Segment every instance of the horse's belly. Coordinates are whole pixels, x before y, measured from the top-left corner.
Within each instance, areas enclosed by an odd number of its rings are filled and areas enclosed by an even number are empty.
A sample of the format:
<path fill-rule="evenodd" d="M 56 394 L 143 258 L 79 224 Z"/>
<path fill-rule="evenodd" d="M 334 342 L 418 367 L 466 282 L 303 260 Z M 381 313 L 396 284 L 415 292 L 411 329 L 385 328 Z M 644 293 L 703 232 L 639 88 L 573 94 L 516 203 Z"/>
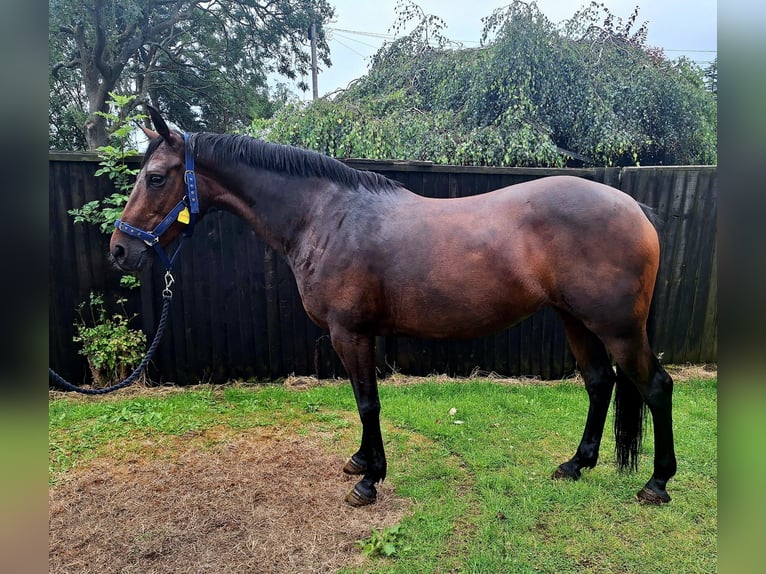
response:
<path fill-rule="evenodd" d="M 391 303 L 385 319 L 381 323 L 381 331 L 424 338 L 442 339 L 447 338 L 471 338 L 494 333 L 510 326 L 530 315 L 540 308 L 545 302 L 543 298 L 533 293 L 513 292 L 506 288 L 496 290 L 468 288 L 445 292 L 413 286 L 411 294 Z"/>
<path fill-rule="evenodd" d="M 449 322 L 432 319 L 418 323 L 412 322 L 404 322 L 381 330 L 383 334 L 395 334 L 427 339 L 465 339 L 479 337 L 496 333 L 515 324 L 527 316 L 522 314 L 502 317 L 483 320 L 469 319 L 463 320 L 458 317 L 452 317 Z"/>

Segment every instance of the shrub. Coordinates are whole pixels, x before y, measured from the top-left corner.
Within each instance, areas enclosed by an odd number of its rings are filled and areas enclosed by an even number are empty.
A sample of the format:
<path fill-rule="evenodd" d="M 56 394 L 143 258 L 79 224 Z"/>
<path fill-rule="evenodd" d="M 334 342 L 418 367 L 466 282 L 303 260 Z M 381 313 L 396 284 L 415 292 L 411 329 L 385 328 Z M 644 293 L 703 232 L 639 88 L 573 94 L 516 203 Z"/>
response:
<path fill-rule="evenodd" d="M 91 292 L 88 303 L 82 303 L 78 308 L 78 318 L 75 322 L 77 333 L 73 340 L 82 344 L 81 354 L 86 357 L 93 379 L 93 386 L 100 388 L 114 384 L 126 378 L 142 360 L 146 349 L 146 337 L 142 331 L 130 328 L 129 323 L 136 315 L 128 317 L 124 307 L 125 299 L 121 298 L 116 301 L 123 313 L 108 314 L 104 304 L 103 296 Z"/>

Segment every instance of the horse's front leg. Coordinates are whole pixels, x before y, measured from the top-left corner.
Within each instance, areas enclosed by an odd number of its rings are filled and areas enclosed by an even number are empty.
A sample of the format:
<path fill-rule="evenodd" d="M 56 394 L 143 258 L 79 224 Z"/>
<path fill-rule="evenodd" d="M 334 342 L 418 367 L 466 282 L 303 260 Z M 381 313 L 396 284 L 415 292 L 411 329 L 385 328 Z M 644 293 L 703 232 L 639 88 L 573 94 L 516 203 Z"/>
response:
<path fill-rule="evenodd" d="M 331 329 L 332 343 L 349 375 L 354 392 L 362 425 L 362 439 L 360 448 L 345 465 L 344 471 L 349 474 L 363 474 L 363 477 L 346 497 L 346 502 L 353 506 L 361 506 L 373 503 L 377 496 L 375 484 L 386 477 L 386 461 L 379 420 L 380 408 L 374 361 L 374 337 L 353 333 L 341 328 Z"/>

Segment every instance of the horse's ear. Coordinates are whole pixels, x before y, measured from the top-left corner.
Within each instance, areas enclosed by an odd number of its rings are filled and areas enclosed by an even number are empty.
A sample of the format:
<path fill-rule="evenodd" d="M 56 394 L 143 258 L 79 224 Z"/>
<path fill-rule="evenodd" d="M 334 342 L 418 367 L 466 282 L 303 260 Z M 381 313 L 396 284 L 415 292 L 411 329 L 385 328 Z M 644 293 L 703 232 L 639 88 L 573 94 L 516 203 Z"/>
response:
<path fill-rule="evenodd" d="M 139 127 L 150 141 L 158 137 L 160 137 L 159 133 L 147 128 L 142 125 L 137 126 Z"/>
<path fill-rule="evenodd" d="M 172 140 L 169 127 L 161 116 L 158 110 L 148 105 L 146 106 L 153 124 L 157 131 L 155 135 L 161 136 L 168 144 L 172 144 Z"/>

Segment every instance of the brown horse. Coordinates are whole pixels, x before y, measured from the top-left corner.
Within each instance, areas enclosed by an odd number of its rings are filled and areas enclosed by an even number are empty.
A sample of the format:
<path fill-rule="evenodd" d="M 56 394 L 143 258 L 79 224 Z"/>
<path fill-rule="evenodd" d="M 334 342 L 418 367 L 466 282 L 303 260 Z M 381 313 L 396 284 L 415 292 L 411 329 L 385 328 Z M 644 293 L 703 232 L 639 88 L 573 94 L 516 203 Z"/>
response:
<path fill-rule="evenodd" d="M 129 271 L 142 267 L 155 247 L 169 266 L 163 249 L 212 207 L 227 210 L 243 219 L 292 267 L 306 312 L 321 327 L 329 331 L 333 346 L 350 376 L 363 428 L 361 446 L 344 467 L 346 473 L 364 475 L 345 499 L 354 506 L 372 503 L 377 496 L 375 484 L 386 477 L 386 461 L 379 421 L 380 407 L 374 361 L 374 336 L 395 333 L 427 338 L 460 338 L 481 336 L 512 325 L 547 304 L 554 307 L 563 321 L 568 341 L 584 378 L 590 402 L 583 436 L 574 456 L 556 469 L 553 477 L 579 479 L 581 469 L 596 465 L 608 407 L 615 385 L 615 429 L 618 469 L 636 469 L 646 405 L 653 416 L 655 448 L 654 474 L 638 494 L 639 501 L 656 504 L 670 501 L 665 484 L 676 472 L 671 413 L 672 381 L 650 349 L 645 328 L 660 258 L 658 236 L 643 207 L 626 194 L 605 185 L 569 176 L 549 177 L 462 199 L 431 199 L 418 196 L 379 174 L 358 171 L 320 154 L 241 136 L 172 132 L 157 111 L 149 109 L 156 131 L 145 130 L 152 138 L 134 188 L 110 242 L 111 256 L 118 266 Z"/>

